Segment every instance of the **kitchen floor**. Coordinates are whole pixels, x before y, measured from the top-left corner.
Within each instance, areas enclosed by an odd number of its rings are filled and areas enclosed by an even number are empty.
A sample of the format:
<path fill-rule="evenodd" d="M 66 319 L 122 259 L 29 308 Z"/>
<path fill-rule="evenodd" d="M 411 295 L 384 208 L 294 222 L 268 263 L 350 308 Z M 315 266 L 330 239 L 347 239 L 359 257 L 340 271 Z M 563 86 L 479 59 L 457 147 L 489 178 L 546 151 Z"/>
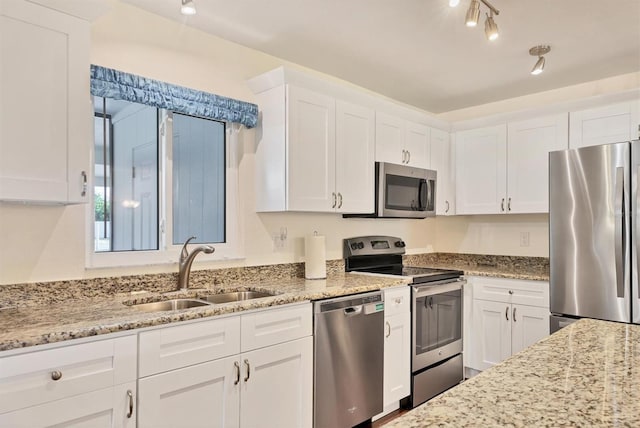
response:
<path fill-rule="evenodd" d="M 399 409 L 382 418 L 377 420 L 371 424 L 371 428 L 380 428 L 395 419 L 408 412 L 410 410 L 404 409 Z"/>

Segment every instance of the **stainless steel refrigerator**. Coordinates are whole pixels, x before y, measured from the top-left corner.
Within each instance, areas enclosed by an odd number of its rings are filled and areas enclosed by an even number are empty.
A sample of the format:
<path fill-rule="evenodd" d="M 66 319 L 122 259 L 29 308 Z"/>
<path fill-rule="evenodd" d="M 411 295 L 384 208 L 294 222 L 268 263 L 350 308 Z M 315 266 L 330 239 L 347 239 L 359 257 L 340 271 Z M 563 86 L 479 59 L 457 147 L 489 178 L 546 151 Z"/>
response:
<path fill-rule="evenodd" d="M 640 220 L 638 182 L 640 175 L 640 141 L 619 143 L 552 152 L 549 156 L 550 288 L 550 324 L 552 332 L 579 318 L 590 318 L 640 324 L 640 308 L 638 270 L 640 253 L 637 246 L 640 241 L 638 222 Z"/>

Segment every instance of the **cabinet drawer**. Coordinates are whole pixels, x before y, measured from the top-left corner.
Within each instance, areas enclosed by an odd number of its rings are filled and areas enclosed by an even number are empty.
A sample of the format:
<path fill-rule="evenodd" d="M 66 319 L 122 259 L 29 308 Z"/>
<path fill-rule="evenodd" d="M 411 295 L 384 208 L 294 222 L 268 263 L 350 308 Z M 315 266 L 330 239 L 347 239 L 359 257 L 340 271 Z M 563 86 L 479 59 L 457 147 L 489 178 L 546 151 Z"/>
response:
<path fill-rule="evenodd" d="M 3 413 L 108 387 L 136 380 L 136 335 L 124 337 L 11 356 L 0 359 L 0 413 Z M 53 380 L 55 371 L 61 376 L 57 380 Z"/>
<path fill-rule="evenodd" d="M 292 340 L 312 335 L 312 312 L 311 303 L 290 308 L 272 309 L 241 316 L 242 346 L 243 352 Z"/>
<path fill-rule="evenodd" d="M 406 313 L 410 312 L 410 286 L 403 286 L 401 287 L 392 288 L 384 290 L 385 306 L 385 317 Z"/>
<path fill-rule="evenodd" d="M 164 328 L 140 333 L 139 342 L 139 367 L 140 377 L 147 376 L 236 354 L 240 353 L 240 316 L 233 317 Z"/>
<path fill-rule="evenodd" d="M 487 300 L 498 302 L 510 303 L 541 307 L 549 307 L 549 283 L 545 281 L 514 280 L 501 278 L 479 277 L 474 277 L 472 281 L 473 293 L 474 299 Z"/>

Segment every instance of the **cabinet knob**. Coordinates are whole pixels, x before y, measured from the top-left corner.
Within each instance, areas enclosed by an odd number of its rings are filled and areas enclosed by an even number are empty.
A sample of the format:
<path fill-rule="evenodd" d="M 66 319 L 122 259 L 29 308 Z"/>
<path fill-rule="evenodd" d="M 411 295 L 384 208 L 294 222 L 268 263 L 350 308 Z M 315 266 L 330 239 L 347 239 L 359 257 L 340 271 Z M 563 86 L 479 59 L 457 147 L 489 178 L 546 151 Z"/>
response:
<path fill-rule="evenodd" d="M 513 293 L 513 290 L 509 290 L 508 293 L 511 295 L 513 295 L 514 291 Z"/>
<path fill-rule="evenodd" d="M 55 370 L 51 372 L 51 379 L 55 381 L 57 381 L 62 378 L 62 372 L 58 370 Z"/>

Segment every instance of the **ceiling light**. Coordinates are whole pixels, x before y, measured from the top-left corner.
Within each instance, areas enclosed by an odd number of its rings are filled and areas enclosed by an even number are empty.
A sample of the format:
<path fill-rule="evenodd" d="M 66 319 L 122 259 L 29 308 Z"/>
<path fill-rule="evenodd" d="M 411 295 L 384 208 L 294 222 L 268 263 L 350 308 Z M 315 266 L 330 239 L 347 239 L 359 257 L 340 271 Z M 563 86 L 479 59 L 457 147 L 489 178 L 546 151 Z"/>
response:
<path fill-rule="evenodd" d="M 547 54 L 550 51 L 551 47 L 547 45 L 540 45 L 533 47 L 529 50 L 529 54 L 533 56 L 538 56 L 538 59 L 533 68 L 531 72 L 532 75 L 537 75 L 543 72 L 545 65 L 545 59 L 543 55 Z"/>
<path fill-rule="evenodd" d="M 487 18 L 485 22 L 485 34 L 488 40 L 493 41 L 497 39 L 499 35 L 498 27 L 493 18 L 493 11 L 490 11 L 490 14 L 487 14 Z"/>
<path fill-rule="evenodd" d="M 466 26 L 473 27 L 477 26 L 480 14 L 480 5 L 479 0 L 472 0 L 467 11 L 465 21 Z"/>
<path fill-rule="evenodd" d="M 181 8 L 180 10 L 181 14 L 186 15 L 195 15 L 196 13 L 196 8 L 194 3 L 193 0 L 181 0 Z"/>
<path fill-rule="evenodd" d="M 460 1 L 461 0 L 449 0 L 449 6 L 452 7 L 457 7 L 459 5 Z"/>

